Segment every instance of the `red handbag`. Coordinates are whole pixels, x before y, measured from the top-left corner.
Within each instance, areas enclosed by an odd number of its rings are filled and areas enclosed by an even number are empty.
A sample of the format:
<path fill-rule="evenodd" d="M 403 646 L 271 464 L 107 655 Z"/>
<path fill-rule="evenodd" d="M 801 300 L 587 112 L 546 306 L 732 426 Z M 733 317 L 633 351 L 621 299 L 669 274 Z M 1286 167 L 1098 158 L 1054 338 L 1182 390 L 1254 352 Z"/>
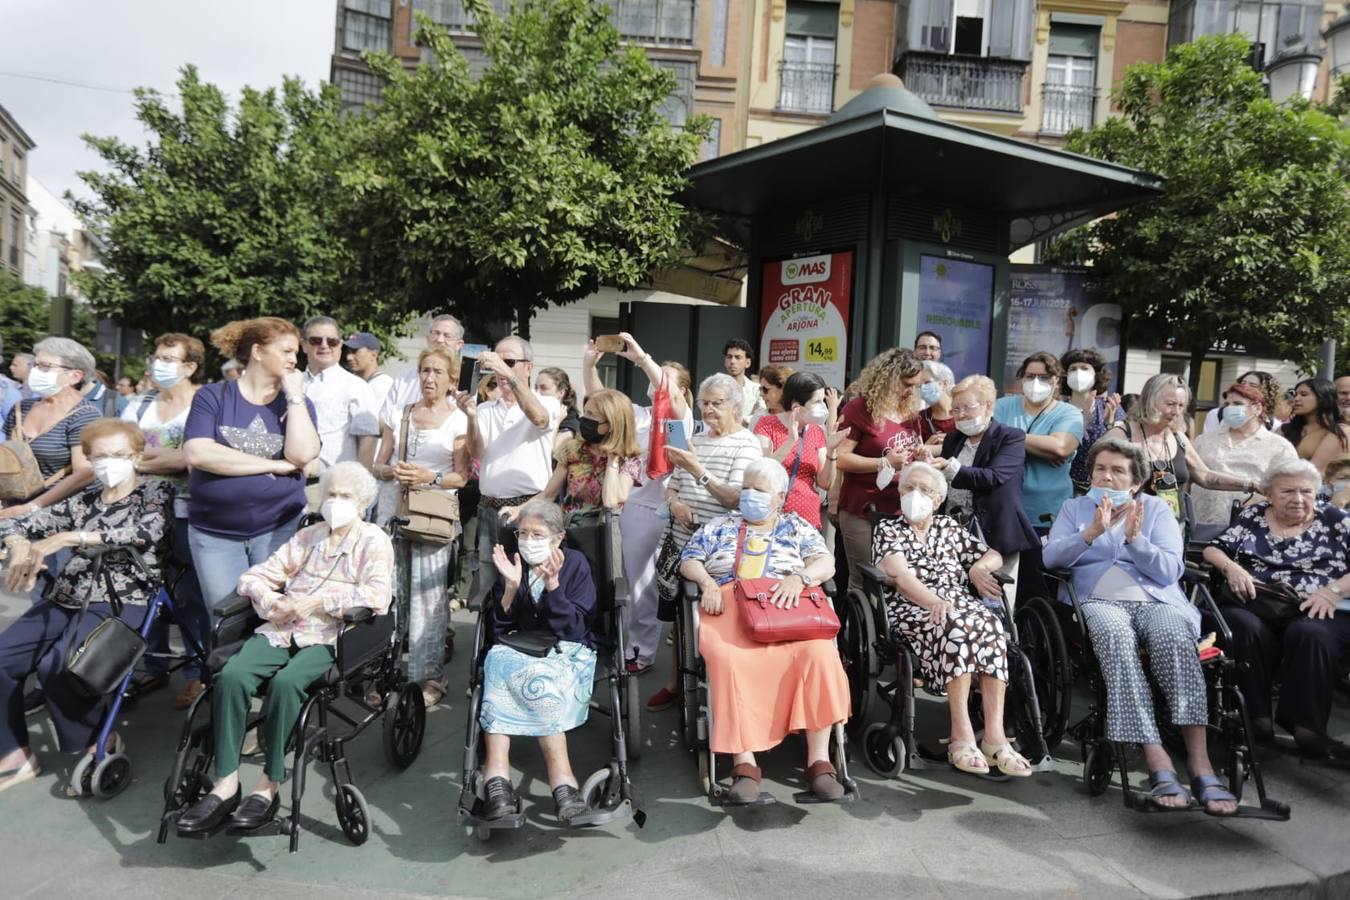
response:
<path fill-rule="evenodd" d="M 734 593 L 742 628 L 750 640 L 767 644 L 818 639 L 834 639 L 840 628 L 840 622 L 826 594 L 820 586 L 810 586 L 803 589 L 796 607 L 779 609 L 770 600 L 781 580 L 769 577 L 755 578 L 734 578 Z M 739 530 L 733 572 L 739 572 L 743 546 L 748 528 L 743 521 Z"/>
<path fill-rule="evenodd" d="M 665 423 L 674 417 L 667 376 L 663 373 L 654 391 L 652 404 L 647 467 L 647 477 L 651 480 L 657 480 L 669 474 L 674 467 L 664 451 L 667 445 Z"/>

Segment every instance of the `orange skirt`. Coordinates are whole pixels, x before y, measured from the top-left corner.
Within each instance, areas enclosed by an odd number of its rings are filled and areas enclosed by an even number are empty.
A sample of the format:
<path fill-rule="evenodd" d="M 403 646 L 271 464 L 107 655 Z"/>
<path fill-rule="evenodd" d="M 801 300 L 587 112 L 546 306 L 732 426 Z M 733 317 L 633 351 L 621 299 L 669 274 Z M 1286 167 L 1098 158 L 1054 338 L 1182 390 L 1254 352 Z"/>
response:
<path fill-rule="evenodd" d="M 816 731 L 846 720 L 850 714 L 849 686 L 834 640 L 822 639 L 765 645 L 747 638 L 740 625 L 733 583 L 722 587 L 724 609 L 720 615 L 700 614 L 700 650 L 706 665 L 712 715 L 711 750 L 726 754 L 765 751 L 779 744 L 787 734 L 800 730 Z"/>

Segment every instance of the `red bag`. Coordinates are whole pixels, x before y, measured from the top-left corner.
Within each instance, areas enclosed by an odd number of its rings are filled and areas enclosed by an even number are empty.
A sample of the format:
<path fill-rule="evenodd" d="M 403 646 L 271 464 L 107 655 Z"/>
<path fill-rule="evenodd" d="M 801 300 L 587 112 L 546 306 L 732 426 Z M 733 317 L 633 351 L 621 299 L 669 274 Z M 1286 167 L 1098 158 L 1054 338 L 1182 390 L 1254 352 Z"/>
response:
<path fill-rule="evenodd" d="M 840 629 L 840 622 L 826 594 L 820 586 L 808 586 L 802 592 L 795 608 L 779 608 L 769 601 L 780 580 L 771 577 L 751 578 L 738 578 L 734 580 L 734 600 L 737 604 L 742 630 L 750 640 L 766 644 L 817 639 L 834 639 Z M 747 531 L 746 524 L 742 522 L 738 536 L 733 572 L 739 572 L 742 551 Z"/>
<path fill-rule="evenodd" d="M 667 441 L 665 426 L 673 417 L 673 413 L 667 377 L 664 372 L 654 392 L 653 398 L 647 469 L 647 475 L 650 480 L 661 479 L 673 471 L 673 465 L 669 460 L 665 452 Z"/>

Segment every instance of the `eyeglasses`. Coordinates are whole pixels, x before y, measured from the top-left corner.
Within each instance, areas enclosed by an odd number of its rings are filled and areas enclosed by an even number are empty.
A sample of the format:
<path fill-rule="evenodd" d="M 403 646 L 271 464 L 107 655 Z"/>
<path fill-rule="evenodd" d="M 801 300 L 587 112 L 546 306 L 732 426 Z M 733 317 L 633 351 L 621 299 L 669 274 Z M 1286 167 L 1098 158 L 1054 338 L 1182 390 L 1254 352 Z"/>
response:
<path fill-rule="evenodd" d="M 342 343 L 341 338 L 335 337 L 329 337 L 311 336 L 306 339 L 308 345 L 314 347 L 318 347 L 325 344 L 330 348 L 337 348 Z"/>
<path fill-rule="evenodd" d="M 553 536 L 547 532 L 539 531 L 519 531 L 517 534 L 518 540 L 548 540 Z"/>
<path fill-rule="evenodd" d="M 957 415 L 966 414 L 973 414 L 978 412 L 983 409 L 983 404 L 976 403 L 959 406 L 952 405 L 952 412 Z"/>
<path fill-rule="evenodd" d="M 700 399 L 697 404 L 702 408 L 719 409 L 727 405 L 727 401 L 724 399 L 710 400 Z"/>
<path fill-rule="evenodd" d="M 32 367 L 44 372 L 49 372 L 56 369 L 67 370 L 74 370 L 74 368 L 66 365 L 41 362 L 35 362 L 31 364 Z"/>
<path fill-rule="evenodd" d="M 181 357 L 166 356 L 157 354 L 150 357 L 150 361 L 156 361 L 167 364 L 180 364 L 185 362 L 185 358 Z"/>
<path fill-rule="evenodd" d="M 124 453 L 122 454 L 111 454 L 92 456 L 88 458 L 91 464 L 97 462 L 117 459 L 130 461 L 134 459 L 136 454 L 132 453 Z"/>

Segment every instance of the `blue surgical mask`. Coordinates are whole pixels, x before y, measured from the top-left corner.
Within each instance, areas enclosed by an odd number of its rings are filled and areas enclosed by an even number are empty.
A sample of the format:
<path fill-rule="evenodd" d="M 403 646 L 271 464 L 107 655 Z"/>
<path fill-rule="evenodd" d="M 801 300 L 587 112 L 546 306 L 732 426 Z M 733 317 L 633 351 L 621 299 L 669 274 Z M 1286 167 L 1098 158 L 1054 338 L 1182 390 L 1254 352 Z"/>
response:
<path fill-rule="evenodd" d="M 930 406 L 937 404 L 941 397 L 940 385 L 936 382 L 928 382 L 921 385 L 920 390 L 920 396 L 924 403 Z"/>
<path fill-rule="evenodd" d="M 758 523 L 766 521 L 772 513 L 772 495 L 768 493 L 754 489 L 745 488 L 741 491 L 739 507 L 743 518 L 752 523 Z"/>
<path fill-rule="evenodd" d="M 1103 497 L 1109 497 L 1111 501 L 1113 508 L 1119 508 L 1131 500 L 1131 496 L 1129 490 L 1118 490 L 1093 486 L 1088 490 L 1087 495 L 1090 499 L 1099 504 Z"/>
<path fill-rule="evenodd" d="M 1249 421 L 1249 414 L 1247 406 L 1227 406 L 1222 409 L 1220 415 L 1222 422 L 1232 429 L 1240 428 Z"/>
<path fill-rule="evenodd" d="M 151 375 L 156 384 L 165 389 L 169 389 L 181 381 L 180 366 L 179 362 L 167 362 L 156 359 L 152 361 Z"/>

